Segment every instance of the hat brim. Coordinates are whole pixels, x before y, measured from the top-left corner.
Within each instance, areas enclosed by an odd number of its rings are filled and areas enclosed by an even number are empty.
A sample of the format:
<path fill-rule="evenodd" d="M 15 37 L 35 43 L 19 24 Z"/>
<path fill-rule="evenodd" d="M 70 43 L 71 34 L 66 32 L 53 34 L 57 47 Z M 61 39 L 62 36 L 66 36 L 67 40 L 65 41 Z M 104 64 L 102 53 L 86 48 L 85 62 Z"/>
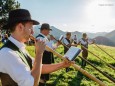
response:
<path fill-rule="evenodd" d="M 52 29 L 48 29 L 51 31 L 52 31 Z"/>
<path fill-rule="evenodd" d="M 33 24 L 33 25 L 37 25 L 40 24 L 38 21 L 34 20 L 28 20 L 34 23 Z"/>
<path fill-rule="evenodd" d="M 4 25 L 3 25 L 2 29 L 6 29 L 4 30 L 10 29 L 8 28 L 14 24 L 14 22 L 10 23 L 8 23 Z M 28 21 L 33 22 L 33 25 L 36 25 L 41 24 L 37 21 L 33 20 L 25 20 L 23 21 Z M 16 23 L 16 22 L 15 21 L 15 23 Z"/>
<path fill-rule="evenodd" d="M 46 29 L 45 27 L 44 29 L 52 31 L 52 29 L 48 28 Z M 37 28 L 41 30 L 42 29 L 44 28 Z"/>
<path fill-rule="evenodd" d="M 33 22 L 33 25 L 39 25 L 40 23 L 38 21 L 34 20 L 19 20 L 21 21 L 9 22 L 2 27 L 3 29 L 7 29 L 14 24 L 18 22 L 28 21 Z"/>

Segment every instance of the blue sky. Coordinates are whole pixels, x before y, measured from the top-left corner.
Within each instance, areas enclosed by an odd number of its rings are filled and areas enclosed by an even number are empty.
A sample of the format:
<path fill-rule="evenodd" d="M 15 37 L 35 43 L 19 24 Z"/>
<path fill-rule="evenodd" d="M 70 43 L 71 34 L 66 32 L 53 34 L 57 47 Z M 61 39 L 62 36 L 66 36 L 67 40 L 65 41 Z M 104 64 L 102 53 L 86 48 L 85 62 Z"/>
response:
<path fill-rule="evenodd" d="M 42 23 L 46 23 L 46 22 L 53 26 L 54 26 L 60 29 L 60 30 L 67 31 L 73 31 L 90 32 L 109 32 L 113 30 L 115 30 L 115 11 L 114 13 L 115 5 L 115 0 L 16 0 L 21 4 L 21 8 L 28 9 L 30 11 L 32 18 L 37 20 L 38 21 L 42 24 Z"/>

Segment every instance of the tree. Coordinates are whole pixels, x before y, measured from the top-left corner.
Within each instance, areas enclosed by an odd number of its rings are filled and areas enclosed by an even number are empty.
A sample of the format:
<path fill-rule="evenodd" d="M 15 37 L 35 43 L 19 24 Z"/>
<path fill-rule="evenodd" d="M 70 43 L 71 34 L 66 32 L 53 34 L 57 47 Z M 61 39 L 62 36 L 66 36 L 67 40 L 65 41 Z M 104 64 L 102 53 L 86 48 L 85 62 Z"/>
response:
<path fill-rule="evenodd" d="M 0 31 L 5 23 L 6 25 L 7 18 L 8 20 L 8 14 L 10 11 L 15 9 L 20 8 L 20 3 L 18 1 L 12 0 L 0 0 Z"/>

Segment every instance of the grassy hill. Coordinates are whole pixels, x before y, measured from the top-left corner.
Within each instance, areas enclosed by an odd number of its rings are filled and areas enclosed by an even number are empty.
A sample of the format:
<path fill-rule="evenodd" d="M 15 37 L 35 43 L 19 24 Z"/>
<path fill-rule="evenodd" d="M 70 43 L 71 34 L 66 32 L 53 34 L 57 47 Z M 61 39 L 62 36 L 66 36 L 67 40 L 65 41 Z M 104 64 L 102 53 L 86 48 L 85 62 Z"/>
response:
<path fill-rule="evenodd" d="M 46 83 L 48 83 L 54 86 L 100 86 L 97 83 L 91 80 L 83 75 L 79 72 L 77 71 L 72 67 L 70 67 L 70 70 L 72 70 L 66 73 L 65 70 L 65 69 L 58 70 L 58 71 L 51 73 L 51 77 L 49 81 Z M 105 65 L 104 63 L 94 56 L 90 54 L 89 55 L 88 60 L 98 68 L 104 72 L 108 74 L 115 79 L 115 70 L 112 69 Z M 97 71 L 89 65 L 87 65 L 84 69 L 88 72 L 96 77 L 102 81 L 108 86 L 115 86 L 115 83 L 114 83 L 109 80 L 104 76 Z M 93 52 L 99 56 L 105 61 L 108 63 L 113 65 L 114 67 L 115 65 L 115 61 L 108 56 L 99 49 L 94 45 L 90 45 L 92 46 L 89 46 L 89 50 Z M 100 45 L 100 47 L 101 47 L 105 50 L 110 54 L 115 57 L 115 47 L 104 46 Z M 32 56 L 34 57 L 35 53 L 34 55 L 34 47 L 32 46 L 28 46 L 27 49 Z M 63 46 L 60 46 L 56 51 L 63 55 Z M 80 58 L 76 58 L 75 62 L 80 66 L 81 64 L 81 60 Z M 61 61 L 58 57 L 55 56 L 55 63 L 57 63 Z"/>

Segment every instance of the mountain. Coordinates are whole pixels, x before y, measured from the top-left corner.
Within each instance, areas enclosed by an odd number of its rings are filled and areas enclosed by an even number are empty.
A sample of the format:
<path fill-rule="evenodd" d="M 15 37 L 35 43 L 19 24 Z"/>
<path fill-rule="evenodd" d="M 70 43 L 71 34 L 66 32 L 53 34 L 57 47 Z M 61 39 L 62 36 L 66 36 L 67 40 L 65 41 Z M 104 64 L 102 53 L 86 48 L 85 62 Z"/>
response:
<path fill-rule="evenodd" d="M 58 29 L 59 28 L 57 28 L 53 26 L 51 26 L 52 31 L 49 33 L 55 36 L 57 38 L 61 37 L 60 36 L 60 35 L 64 35 L 65 37 L 66 32 L 63 31 Z M 107 32 L 104 32 L 92 33 L 87 32 L 88 37 L 90 38 L 94 38 L 98 36 L 103 36 L 107 34 Z M 76 34 L 79 40 L 82 36 L 82 32 L 76 31 L 75 32 L 71 32 L 72 34 L 72 38 L 74 34 L 75 35 Z M 40 33 L 40 29 L 39 31 L 40 25 L 34 27 L 34 33 L 35 31 L 34 36 L 37 36 L 38 33 Z"/>
<path fill-rule="evenodd" d="M 60 30 L 57 28 L 53 26 L 51 26 L 52 31 L 50 32 L 54 37 L 58 38 L 62 35 L 65 35 L 66 33 L 64 31 Z"/>
<path fill-rule="evenodd" d="M 99 36 L 93 39 L 97 40 L 95 42 L 98 44 L 110 46 L 115 46 L 115 43 L 111 40 L 110 39 L 103 36 Z"/>
<path fill-rule="evenodd" d="M 96 39 L 96 42 L 99 44 L 111 46 L 115 46 L 115 35 L 115 31 L 113 31 L 109 33 L 105 32 L 91 33 L 87 33 L 89 38 L 93 39 L 92 38 Z M 66 32 L 63 31 L 58 29 L 59 28 L 57 28 L 53 26 L 51 26 L 52 31 L 49 33 L 51 34 L 56 38 L 58 39 L 61 35 L 65 35 L 63 36 L 65 37 Z M 35 26 L 34 29 L 34 36 L 36 36 L 40 33 L 40 29 L 38 29 L 42 26 L 39 25 L 37 26 Z M 75 34 L 76 34 L 78 39 L 80 39 L 82 36 L 82 32 L 74 31 L 76 32 L 71 32 L 72 34 L 72 39 Z M 112 41 L 113 39 L 114 41 Z"/>
<path fill-rule="evenodd" d="M 110 33 L 106 34 L 106 37 L 113 41 L 114 43 L 115 41 L 115 30 L 111 31 Z"/>
<path fill-rule="evenodd" d="M 73 32 L 71 32 L 72 34 L 72 39 L 74 35 L 77 35 L 78 40 L 79 39 L 82 37 L 82 33 L 77 31 Z"/>
<path fill-rule="evenodd" d="M 93 38 L 97 37 L 98 36 L 104 36 L 108 33 L 106 32 L 102 32 L 92 33 L 86 32 L 88 36 L 88 37 Z"/>
<path fill-rule="evenodd" d="M 66 31 L 65 33 L 64 31 L 57 29 L 59 28 L 57 28 L 53 26 L 51 26 L 52 31 L 49 33 L 51 34 L 55 37 L 58 38 L 62 35 L 64 35 L 65 38 Z M 35 26 L 34 29 L 34 36 L 36 36 L 40 33 L 40 29 L 38 29 L 42 26 L 39 25 L 37 26 Z M 82 37 L 82 33 L 77 31 L 73 32 L 71 32 L 72 34 L 72 38 L 73 36 L 73 35 L 77 34 L 77 37 L 80 38 Z"/>
<path fill-rule="evenodd" d="M 65 35 L 66 33 L 53 26 L 51 26 L 52 31 L 49 33 L 51 34 L 55 37 L 58 38 L 62 35 Z M 39 25 L 37 26 L 35 26 L 34 29 L 34 36 L 36 36 L 40 33 L 40 29 L 38 29 L 42 26 Z"/>

